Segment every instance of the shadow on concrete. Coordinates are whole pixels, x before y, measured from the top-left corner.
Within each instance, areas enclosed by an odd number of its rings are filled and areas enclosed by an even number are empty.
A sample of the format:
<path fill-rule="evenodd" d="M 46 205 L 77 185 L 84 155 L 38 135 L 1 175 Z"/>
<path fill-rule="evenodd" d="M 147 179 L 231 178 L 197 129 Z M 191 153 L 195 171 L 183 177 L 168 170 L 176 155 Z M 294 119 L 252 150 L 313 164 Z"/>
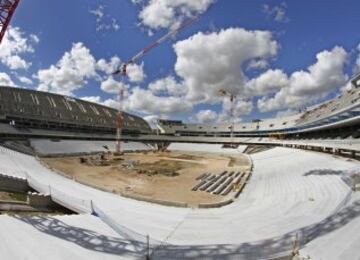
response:
<path fill-rule="evenodd" d="M 295 230 L 275 238 L 239 244 L 196 245 L 181 246 L 165 244 L 152 248 L 152 252 L 151 259 L 238 259 L 272 259 L 290 254 L 293 248 L 294 238 L 298 232 L 299 238 L 299 244 L 302 246 L 315 239 L 342 227 L 350 222 L 354 219 L 360 216 L 360 201 L 356 201 L 318 223 Z M 115 237 L 105 236 L 90 230 L 71 226 L 57 219 L 50 217 L 23 217 L 17 216 L 14 218 L 31 225 L 38 230 L 47 234 L 76 244 L 84 248 L 100 252 L 137 258 L 143 258 L 146 253 L 146 246 L 143 242 L 131 241 Z M 241 232 L 241 230 L 234 230 L 234 232 Z M 134 243 L 137 246 L 133 247 Z"/>
<path fill-rule="evenodd" d="M 357 168 L 350 170 L 342 170 L 322 169 L 318 169 L 312 170 L 303 174 L 303 176 L 318 176 L 335 175 L 341 177 L 341 178 L 349 187 L 353 189 L 356 182 L 356 176 L 359 176 L 359 169 Z"/>
<path fill-rule="evenodd" d="M 234 259 L 246 259 L 250 260 L 269 259 L 290 255 L 296 235 L 297 233 L 299 237 L 299 245 L 302 246 L 315 239 L 330 233 L 348 224 L 354 219 L 360 217 L 360 199 L 347 206 L 341 207 L 332 214 L 317 223 L 300 228 L 274 238 L 238 244 L 195 245 L 176 245 L 164 244 L 151 246 L 151 259 L 223 259 L 227 260 Z M 146 253 L 146 246 L 143 242 L 115 237 L 105 236 L 90 230 L 71 226 L 59 220 L 49 217 L 16 217 L 17 219 L 33 226 L 40 231 L 76 244 L 87 249 L 111 254 L 127 256 L 137 258 L 143 258 Z M 325 169 L 321 170 L 315 170 L 304 174 L 304 176 L 317 175 L 341 175 L 345 172 Z M 241 232 L 241 230 L 233 230 L 233 232 Z"/>
<path fill-rule="evenodd" d="M 13 216 L 18 220 L 26 223 L 32 226 L 41 232 L 76 244 L 86 249 L 110 254 L 128 256 L 128 257 L 141 258 L 145 252 L 145 246 L 142 242 L 131 241 L 115 237 L 102 235 L 94 231 L 69 225 L 57 219 L 51 217 L 37 216 L 26 217 L 18 216 Z M 136 249 L 132 246 L 137 243 Z"/>
<path fill-rule="evenodd" d="M 336 175 L 340 176 L 346 174 L 350 174 L 346 171 L 339 170 L 327 169 L 317 169 L 306 172 L 302 175 L 304 176 L 308 176 L 315 175 L 319 176 L 328 175 Z"/>
<path fill-rule="evenodd" d="M 321 222 L 292 231 L 276 238 L 234 245 L 228 245 L 224 244 L 216 245 L 209 245 L 179 246 L 165 245 L 154 250 L 152 255 L 154 259 L 230 259 L 247 259 L 251 260 L 266 259 L 272 259 L 288 255 L 291 253 L 296 234 L 298 233 L 299 237 L 299 245 L 303 246 L 310 241 L 327 234 L 346 225 L 354 219 L 360 216 L 360 201 L 355 201 L 355 202 L 321 221 Z M 241 230 L 235 231 L 233 232 L 241 232 Z"/>

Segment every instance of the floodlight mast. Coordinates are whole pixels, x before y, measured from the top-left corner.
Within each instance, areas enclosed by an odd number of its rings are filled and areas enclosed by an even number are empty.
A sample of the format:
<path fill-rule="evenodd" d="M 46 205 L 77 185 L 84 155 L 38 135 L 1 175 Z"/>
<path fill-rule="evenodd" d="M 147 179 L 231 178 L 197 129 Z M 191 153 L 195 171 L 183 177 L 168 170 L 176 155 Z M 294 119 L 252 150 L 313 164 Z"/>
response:
<path fill-rule="evenodd" d="M 233 94 L 225 90 L 221 89 L 220 88 L 219 93 L 221 96 L 225 96 L 229 97 L 230 103 L 231 104 L 230 111 L 231 124 L 230 129 L 230 145 L 231 147 L 235 147 L 234 140 L 234 134 L 235 118 L 234 113 L 235 107 L 236 95 Z"/>
<path fill-rule="evenodd" d="M 0 34 L 0 43 L 1 43 L 7 29 L 9 25 L 16 8 L 17 8 L 18 4 L 20 0 L 0 0 L 0 25 L 1 29 Z"/>
<path fill-rule="evenodd" d="M 122 86 L 119 90 L 119 93 L 118 102 L 119 100 L 117 119 L 116 144 L 116 153 L 121 154 L 121 145 L 122 123 L 122 107 L 124 92 L 125 82 L 125 78 L 127 75 L 127 65 L 134 64 L 140 59 L 148 52 L 179 32 L 194 23 L 199 18 L 195 16 L 195 18 L 187 20 L 178 27 L 169 31 L 169 32 L 157 40 L 146 47 L 126 62 L 121 65 L 120 68 L 113 72 L 112 75 L 116 75 L 120 74 Z"/>

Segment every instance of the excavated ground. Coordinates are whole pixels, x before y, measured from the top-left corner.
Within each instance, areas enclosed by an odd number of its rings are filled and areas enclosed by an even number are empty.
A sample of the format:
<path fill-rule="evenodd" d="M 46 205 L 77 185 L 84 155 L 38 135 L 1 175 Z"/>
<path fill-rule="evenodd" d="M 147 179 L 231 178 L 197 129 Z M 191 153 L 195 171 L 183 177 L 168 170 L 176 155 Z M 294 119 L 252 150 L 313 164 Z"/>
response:
<path fill-rule="evenodd" d="M 127 153 L 119 157 L 114 157 L 110 155 L 106 155 L 104 160 L 99 160 L 99 156 L 74 157 L 58 158 L 48 158 L 42 160 L 52 168 L 56 169 L 82 182 L 95 186 L 104 188 L 120 194 L 139 195 L 147 198 L 175 202 L 183 202 L 192 205 L 203 203 L 211 203 L 220 202 L 227 199 L 227 196 L 216 195 L 205 192 L 195 192 L 190 189 L 199 182 L 195 179 L 204 173 L 219 173 L 225 170 L 232 171 L 247 171 L 251 166 L 248 157 L 242 154 L 234 155 L 222 155 L 209 153 L 187 152 L 139 152 L 135 153 Z"/>

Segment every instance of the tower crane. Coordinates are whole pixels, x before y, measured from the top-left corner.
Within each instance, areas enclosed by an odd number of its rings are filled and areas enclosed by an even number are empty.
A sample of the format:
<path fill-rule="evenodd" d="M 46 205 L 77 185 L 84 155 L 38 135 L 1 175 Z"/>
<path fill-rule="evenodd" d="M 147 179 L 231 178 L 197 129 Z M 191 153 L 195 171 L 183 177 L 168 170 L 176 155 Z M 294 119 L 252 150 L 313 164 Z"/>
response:
<path fill-rule="evenodd" d="M 231 104 L 230 111 L 231 124 L 230 129 L 230 146 L 234 148 L 235 147 L 234 140 L 234 132 L 235 120 L 234 111 L 235 107 L 236 95 L 233 94 L 223 89 L 220 89 L 218 93 L 219 93 L 220 96 L 229 97 L 230 103 Z"/>
<path fill-rule="evenodd" d="M 127 65 L 134 64 L 140 59 L 147 53 L 151 50 L 159 45 L 180 31 L 191 25 L 193 23 L 199 18 L 195 17 L 184 22 L 177 28 L 171 30 L 166 34 L 157 40 L 146 47 L 130 59 L 122 64 L 119 68 L 112 73 L 112 75 L 120 75 L 122 84 L 124 86 L 125 77 L 127 76 Z M 122 106 L 124 95 L 124 89 L 121 87 L 119 90 L 118 103 L 119 101 L 117 119 L 116 143 L 116 153 L 120 154 L 121 150 L 121 145 L 122 123 Z"/>
<path fill-rule="evenodd" d="M 1 29 L 0 34 L 0 44 L 10 23 L 12 17 L 17 7 L 20 0 L 0 0 L 0 25 Z"/>

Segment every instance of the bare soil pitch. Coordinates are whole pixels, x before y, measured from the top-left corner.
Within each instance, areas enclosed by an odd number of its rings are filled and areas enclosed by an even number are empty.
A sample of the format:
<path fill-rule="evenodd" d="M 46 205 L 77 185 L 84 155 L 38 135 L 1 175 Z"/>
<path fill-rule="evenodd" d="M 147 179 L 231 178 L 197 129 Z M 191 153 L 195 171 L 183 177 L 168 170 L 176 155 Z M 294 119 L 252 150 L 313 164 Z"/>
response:
<path fill-rule="evenodd" d="M 128 153 L 122 156 L 123 161 L 116 158 L 101 166 L 91 165 L 80 162 L 80 157 L 53 158 L 43 159 L 43 161 L 51 167 L 60 171 L 85 183 L 110 190 L 118 194 L 123 193 L 167 201 L 188 203 L 190 205 L 196 205 L 200 203 L 209 203 L 220 202 L 227 199 L 227 196 L 216 195 L 205 192 L 190 190 L 199 182 L 195 179 L 205 172 L 212 173 L 219 173 L 225 170 L 230 171 L 245 171 L 250 169 L 250 162 L 246 156 L 242 154 L 234 155 L 222 155 L 209 153 L 187 152 L 172 152 L 142 153 Z M 136 162 L 133 167 L 125 167 L 124 164 L 128 162 Z"/>

